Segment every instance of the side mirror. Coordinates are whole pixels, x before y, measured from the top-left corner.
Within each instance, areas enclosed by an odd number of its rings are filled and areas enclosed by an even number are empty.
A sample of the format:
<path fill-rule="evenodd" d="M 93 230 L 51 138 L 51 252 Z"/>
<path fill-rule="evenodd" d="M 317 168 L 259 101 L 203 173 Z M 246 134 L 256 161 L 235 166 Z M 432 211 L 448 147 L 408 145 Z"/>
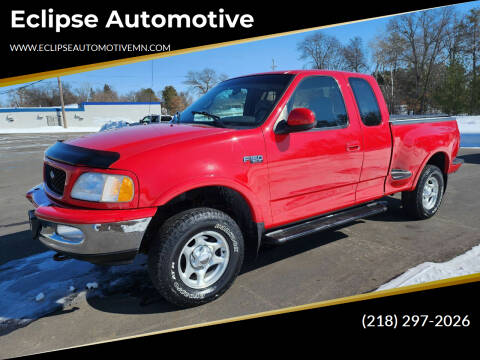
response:
<path fill-rule="evenodd" d="M 277 124 L 275 131 L 276 134 L 288 134 L 286 133 L 305 131 L 314 128 L 316 124 L 315 116 L 313 112 L 309 109 L 305 108 L 297 108 L 292 110 L 289 114 L 287 121 L 284 120 Z"/>

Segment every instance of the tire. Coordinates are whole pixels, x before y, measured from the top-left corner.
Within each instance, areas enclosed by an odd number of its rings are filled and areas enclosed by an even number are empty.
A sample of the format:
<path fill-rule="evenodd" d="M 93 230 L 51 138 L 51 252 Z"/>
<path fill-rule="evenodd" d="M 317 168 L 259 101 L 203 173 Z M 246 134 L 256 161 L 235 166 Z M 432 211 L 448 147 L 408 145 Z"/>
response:
<path fill-rule="evenodd" d="M 244 254 L 244 242 L 242 233 L 239 227 L 233 219 L 223 212 L 212 208 L 194 208 L 180 213 L 170 218 L 162 225 L 148 252 L 148 269 L 152 282 L 160 294 L 168 301 L 180 307 L 190 307 L 200 305 L 211 301 L 219 297 L 232 285 L 242 266 Z"/>
<path fill-rule="evenodd" d="M 408 216 L 415 219 L 426 219 L 432 217 L 438 210 L 442 201 L 445 187 L 444 186 L 444 176 L 441 170 L 436 165 L 427 164 L 421 174 L 416 187 L 414 191 L 402 193 L 402 205 Z"/>

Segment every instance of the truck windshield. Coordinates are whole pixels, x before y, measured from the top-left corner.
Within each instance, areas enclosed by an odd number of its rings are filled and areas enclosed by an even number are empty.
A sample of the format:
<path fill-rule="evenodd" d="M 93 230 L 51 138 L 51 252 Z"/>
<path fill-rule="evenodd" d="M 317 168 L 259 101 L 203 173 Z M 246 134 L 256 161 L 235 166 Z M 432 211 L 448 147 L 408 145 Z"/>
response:
<path fill-rule="evenodd" d="M 172 122 L 179 123 L 195 123 L 221 127 L 240 128 L 251 128 L 256 127 L 263 123 L 274 108 L 280 98 L 293 78 L 292 74 L 267 74 L 242 77 L 224 81 L 216 86 L 174 118 Z"/>

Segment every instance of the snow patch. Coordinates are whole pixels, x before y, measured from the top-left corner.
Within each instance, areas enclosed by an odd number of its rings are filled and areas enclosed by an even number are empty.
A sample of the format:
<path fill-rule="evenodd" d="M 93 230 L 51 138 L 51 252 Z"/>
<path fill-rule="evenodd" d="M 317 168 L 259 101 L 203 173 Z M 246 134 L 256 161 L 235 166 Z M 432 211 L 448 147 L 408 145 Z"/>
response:
<path fill-rule="evenodd" d="M 417 284 L 439 280 L 476 273 L 480 273 L 480 245 L 477 245 L 467 252 L 452 259 L 446 262 L 442 263 L 425 262 L 415 267 L 410 269 L 403 274 L 378 288 L 377 291 Z"/>
<path fill-rule="evenodd" d="M 125 121 L 121 120 L 119 121 L 111 121 L 102 125 L 99 131 L 106 131 L 118 129 L 124 127 L 128 127 L 129 125 L 129 123 Z"/>
<path fill-rule="evenodd" d="M 109 267 L 99 266 L 82 261 L 71 259 L 60 262 L 53 260 L 54 251 L 48 251 L 28 257 L 11 261 L 0 266 L 0 330 L 23 326 L 40 317 L 66 307 L 77 297 L 88 291 L 85 296 L 103 296 L 104 292 L 123 290 L 118 286 L 134 282 L 135 277 L 146 275 L 146 255 L 138 255 L 132 264 Z M 83 291 L 77 291 L 77 289 L 88 289 Z"/>
<path fill-rule="evenodd" d="M 96 289 L 98 288 L 98 283 L 96 282 L 90 282 L 86 284 L 86 288 L 89 290 Z"/>

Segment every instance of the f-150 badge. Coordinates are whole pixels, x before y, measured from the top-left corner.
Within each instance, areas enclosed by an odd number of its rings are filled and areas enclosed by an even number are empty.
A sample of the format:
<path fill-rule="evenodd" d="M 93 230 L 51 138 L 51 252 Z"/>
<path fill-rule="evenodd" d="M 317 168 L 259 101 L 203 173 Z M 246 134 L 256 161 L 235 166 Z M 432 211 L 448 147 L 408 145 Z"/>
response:
<path fill-rule="evenodd" d="M 259 163 L 263 162 L 263 155 L 253 155 L 251 156 L 247 156 L 243 157 L 243 162 L 245 163 L 249 162 L 253 164 L 254 163 Z"/>

